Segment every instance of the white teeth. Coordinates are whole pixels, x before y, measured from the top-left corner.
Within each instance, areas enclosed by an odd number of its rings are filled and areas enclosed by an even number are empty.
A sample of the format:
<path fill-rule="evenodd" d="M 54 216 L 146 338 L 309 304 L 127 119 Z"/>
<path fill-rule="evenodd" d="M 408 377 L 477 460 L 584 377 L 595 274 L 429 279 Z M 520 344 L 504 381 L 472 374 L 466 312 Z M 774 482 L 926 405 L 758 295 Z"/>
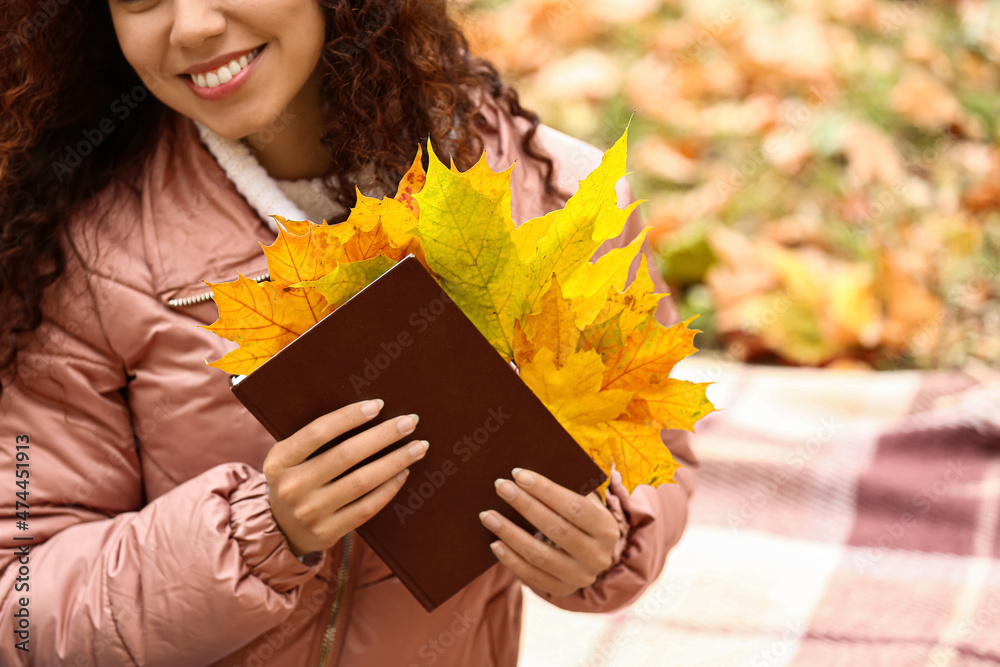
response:
<path fill-rule="evenodd" d="M 259 47 L 246 54 L 232 61 L 212 72 L 191 75 L 192 80 L 197 86 L 202 87 L 214 88 L 229 81 L 243 69 L 249 65 L 259 52 L 261 47 Z"/>

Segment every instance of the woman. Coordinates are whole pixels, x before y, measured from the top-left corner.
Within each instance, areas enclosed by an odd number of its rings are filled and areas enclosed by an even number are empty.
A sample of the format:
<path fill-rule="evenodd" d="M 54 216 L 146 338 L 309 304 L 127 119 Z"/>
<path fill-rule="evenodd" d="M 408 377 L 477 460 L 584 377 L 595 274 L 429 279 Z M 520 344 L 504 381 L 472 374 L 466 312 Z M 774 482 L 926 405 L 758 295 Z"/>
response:
<path fill-rule="evenodd" d="M 23 482 L 29 510 L 2 494 L 0 663 L 52 665 L 516 665 L 523 583 L 562 609 L 598 612 L 616 610 L 636 599 L 658 574 L 684 527 L 695 461 L 683 437 L 665 431 L 675 455 L 687 463 L 676 484 L 625 492 L 616 475 L 605 505 L 524 471 L 498 485 L 498 502 L 508 502 L 536 525 L 561 526 L 544 542 L 486 511 L 482 523 L 498 536 L 497 564 L 429 615 L 352 530 L 390 501 L 424 446 L 403 447 L 334 483 L 325 481 L 413 431 L 413 417 L 391 419 L 306 462 L 306 456 L 332 437 L 371 420 L 382 407 L 376 401 L 344 406 L 276 444 L 230 394 L 225 375 L 203 363 L 228 351 L 227 343 L 196 325 L 212 323 L 217 313 L 201 282 L 267 275 L 259 244 L 273 241 L 276 230 L 269 214 L 342 222 L 353 202 L 355 184 L 369 195 L 391 194 L 424 137 L 467 169 L 484 149 L 494 170 L 514 161 L 512 211 L 517 224 L 564 204 L 567 192 L 600 161 L 596 149 L 539 124 L 487 63 L 468 55 L 466 42 L 438 0 L 335 1 L 297 0 L 75 0 L 71 3 L 4 2 L 3 106 L 0 123 L 0 334 L 2 476 Z M 620 237 L 600 251 L 625 244 L 641 227 L 635 214 Z M 669 324 L 675 316 L 665 299 L 657 316 Z M 618 185 L 622 205 L 632 197 L 624 181 Z"/>

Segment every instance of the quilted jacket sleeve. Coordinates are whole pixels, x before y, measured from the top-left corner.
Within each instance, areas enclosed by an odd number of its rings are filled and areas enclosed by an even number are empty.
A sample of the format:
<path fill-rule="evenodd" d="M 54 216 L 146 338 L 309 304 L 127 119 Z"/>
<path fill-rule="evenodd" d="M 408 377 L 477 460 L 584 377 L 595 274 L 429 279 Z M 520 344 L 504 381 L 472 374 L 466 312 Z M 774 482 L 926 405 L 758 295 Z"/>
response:
<path fill-rule="evenodd" d="M 567 610 L 589 612 L 611 612 L 629 605 L 641 596 L 662 572 L 668 553 L 679 541 L 687 522 L 689 499 L 696 485 L 698 461 L 691 447 L 689 432 L 665 429 L 662 433 L 665 444 L 682 467 L 675 475 L 676 484 L 664 484 L 656 488 L 641 484 L 629 495 L 621 483 L 619 474 L 614 471 L 606 502 L 618 521 L 622 536 L 614 550 L 618 561 L 593 584 L 569 596 L 559 597 L 531 588 L 539 595 L 553 604 Z M 543 126 L 540 135 L 544 145 L 564 173 L 560 179 L 565 186 L 582 178 L 600 162 L 601 152 L 585 143 Z M 638 206 L 630 216 L 621 234 L 601 247 L 597 255 L 628 244 L 644 228 Z M 656 265 L 654 254 L 647 239 L 642 246 L 657 293 L 668 291 Z M 679 321 L 676 309 L 670 297 L 661 300 L 656 316 L 667 327 Z M 619 207 L 623 208 L 636 199 L 624 177 L 617 185 Z M 630 281 L 634 278 L 639 267 L 638 257 L 631 268 Z"/>
<path fill-rule="evenodd" d="M 0 600 L 0 665 L 97 665 L 192 666 L 208 664 L 232 652 L 291 615 L 302 584 L 321 570 L 323 559 L 309 567 L 294 556 L 271 517 L 263 474 L 244 463 L 219 464 L 146 504 L 130 414 L 124 396 L 127 379 L 101 328 L 95 298 L 76 266 L 71 266 L 58 303 L 48 300 L 47 317 L 29 349 L 22 355 L 18 382 L 6 377 L 0 403 Z M 21 470 L 29 509 L 25 528 L 19 526 L 14 470 Z M 21 461 L 16 460 L 15 441 L 28 443 Z"/>

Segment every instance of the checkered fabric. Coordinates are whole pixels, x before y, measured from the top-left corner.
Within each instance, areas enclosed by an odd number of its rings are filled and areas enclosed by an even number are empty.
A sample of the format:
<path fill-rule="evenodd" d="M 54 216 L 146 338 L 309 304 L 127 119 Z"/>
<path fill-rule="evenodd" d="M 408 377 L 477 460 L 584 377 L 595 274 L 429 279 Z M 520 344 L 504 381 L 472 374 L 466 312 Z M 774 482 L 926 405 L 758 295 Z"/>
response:
<path fill-rule="evenodd" d="M 698 424 L 694 444 L 702 466 L 687 531 L 659 579 L 631 609 L 604 616 L 564 613 L 531 596 L 527 601 L 523 667 L 583 666 L 910 667 L 956 667 L 1000 664 L 1000 378 L 984 368 L 967 372 L 875 372 L 751 367 L 696 356 L 677 375 L 688 380 L 716 382 L 709 395 L 721 409 Z"/>

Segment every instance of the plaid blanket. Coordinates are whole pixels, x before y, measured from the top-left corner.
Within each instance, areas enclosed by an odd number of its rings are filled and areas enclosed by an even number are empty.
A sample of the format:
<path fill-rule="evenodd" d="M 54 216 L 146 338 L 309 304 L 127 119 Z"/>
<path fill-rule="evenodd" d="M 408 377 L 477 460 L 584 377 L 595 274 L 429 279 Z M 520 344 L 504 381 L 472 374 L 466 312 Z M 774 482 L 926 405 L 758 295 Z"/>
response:
<path fill-rule="evenodd" d="M 722 410 L 699 423 L 694 446 L 703 463 L 688 529 L 656 584 L 630 609 L 607 615 L 576 614 L 555 609 L 527 593 L 522 666 L 833 666 L 952 667 L 1000 664 L 1000 379 L 986 368 L 962 372 L 872 372 L 748 367 L 696 355 L 677 375 L 688 380 L 716 382 L 708 394 Z"/>

